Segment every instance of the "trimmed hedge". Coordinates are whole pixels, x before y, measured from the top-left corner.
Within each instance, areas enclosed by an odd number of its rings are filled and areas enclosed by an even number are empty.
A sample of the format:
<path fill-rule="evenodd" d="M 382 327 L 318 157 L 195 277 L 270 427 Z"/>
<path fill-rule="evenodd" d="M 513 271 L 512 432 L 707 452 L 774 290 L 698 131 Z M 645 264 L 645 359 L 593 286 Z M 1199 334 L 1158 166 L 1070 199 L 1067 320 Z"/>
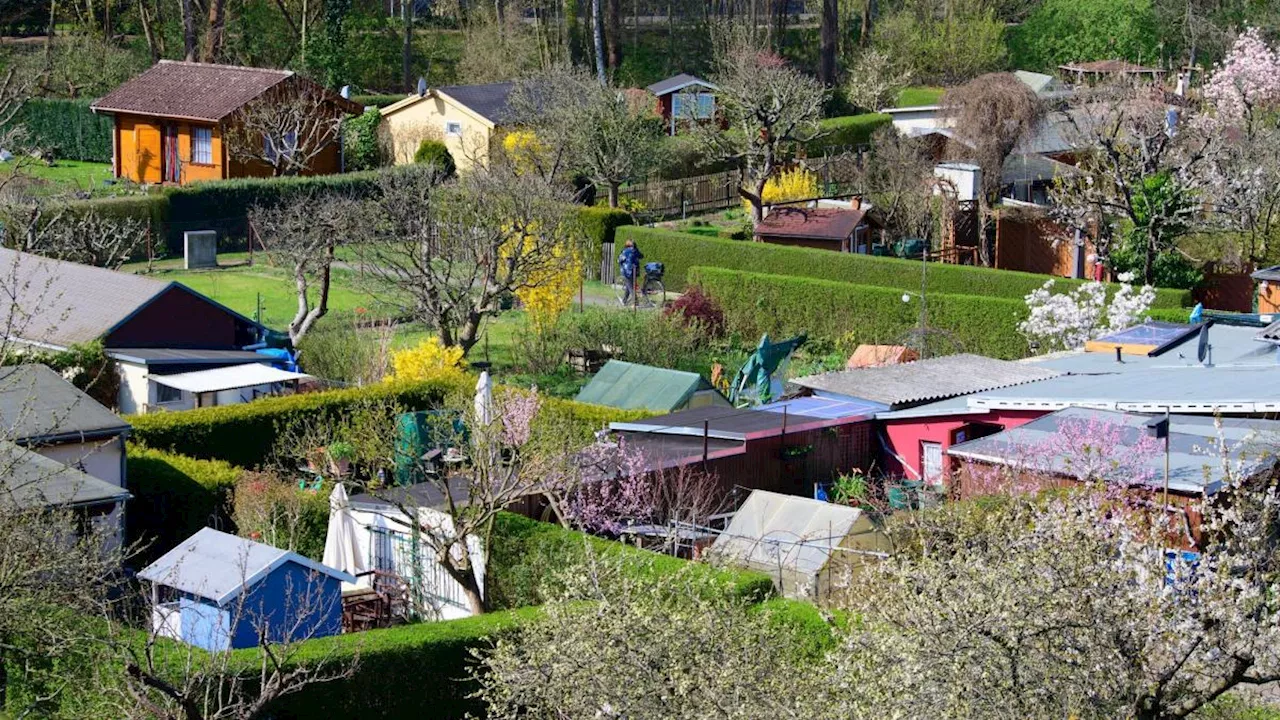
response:
<path fill-rule="evenodd" d="M 148 564 L 203 527 L 209 526 L 235 533 L 230 513 L 230 504 L 235 484 L 244 471 L 222 460 L 203 460 L 130 444 L 127 451 L 128 487 L 133 496 L 126 513 L 126 536 L 129 543 L 145 543 L 146 547 L 132 563 L 140 567 Z"/>
<path fill-rule="evenodd" d="M 463 386 L 441 381 L 414 383 L 381 383 L 371 386 L 259 399 L 251 403 L 129 416 L 134 440 L 149 447 L 202 459 L 218 459 L 243 468 L 260 467 L 270 458 L 278 426 L 298 418 L 322 423 L 365 401 L 392 400 L 407 410 L 424 410 L 439 407 L 451 392 L 469 392 L 473 380 L 468 379 Z M 643 411 L 629 411 L 560 399 L 543 397 L 538 423 L 555 423 L 585 440 L 612 421 L 634 420 L 653 415 Z"/>
<path fill-rule="evenodd" d="M 350 100 L 366 107 L 371 107 L 383 108 L 400 101 L 409 96 L 405 94 L 366 94 L 364 95 L 353 95 Z"/>
<path fill-rule="evenodd" d="M 113 121 L 111 115 L 95 115 L 89 108 L 93 99 L 65 99 L 33 98 L 25 103 L 14 120 L 14 124 L 24 127 L 29 142 L 36 147 L 51 150 L 56 158 L 105 163 L 111 163 L 113 159 Z"/>
<path fill-rule="evenodd" d="M 627 566 L 636 568 L 637 575 L 662 576 L 680 571 L 688 562 L 679 558 L 655 553 L 621 543 L 566 529 L 559 525 L 536 521 L 521 515 L 503 513 L 498 516 L 488 563 L 489 587 L 495 608 L 507 609 L 544 604 L 547 600 L 548 582 L 557 572 L 586 561 L 588 544 L 597 556 L 619 555 L 627 560 Z M 735 595 L 749 602 L 759 602 L 773 595 L 772 579 L 765 573 L 743 570 L 721 570 L 708 565 L 697 565 L 698 571 L 706 573 Z"/>
<path fill-rule="evenodd" d="M 799 277 L 743 272 L 718 268 L 697 267 L 689 269 L 688 278 L 721 304 L 729 330 L 753 337 L 765 332 L 775 336 L 787 336 L 802 332 L 832 340 L 847 338 L 849 344 L 899 344 L 904 334 L 919 326 L 919 298 L 903 303 L 901 290 L 889 288 Z M 1027 312 L 1024 301 L 1005 298 L 928 293 L 928 327 L 948 331 L 963 351 L 1005 359 L 1015 359 L 1027 356 L 1027 343 L 1016 328 Z"/>
<path fill-rule="evenodd" d="M 278 424 L 298 419 L 320 423 L 368 400 L 392 400 L 409 410 L 423 410 L 439 405 L 453 386 L 446 383 L 430 382 L 420 383 L 381 383 L 373 386 L 259 399 L 251 403 L 130 416 L 134 440 L 150 447 L 203 459 L 221 459 L 239 467 L 251 468 L 260 466 L 270 457 Z"/>
<path fill-rule="evenodd" d="M 579 224 L 586 238 L 585 255 L 583 259 L 586 273 L 590 279 L 599 279 L 602 259 L 602 245 L 607 242 L 611 243 L 615 240 L 616 229 L 622 226 L 631 224 L 632 220 L 631 215 L 623 210 L 606 207 L 584 207 L 579 210 Z"/>
<path fill-rule="evenodd" d="M 695 265 L 793 276 L 919 291 L 921 282 L 920 261 L 837 252 L 819 249 L 720 239 L 656 228 L 628 226 L 617 229 L 618 240 L 632 239 L 642 248 L 646 260 L 664 262 L 666 272 L 664 281 L 668 289 L 679 290 L 684 287 L 688 270 Z M 927 288 L 929 293 L 968 295 L 1023 300 L 1027 294 L 1043 285 L 1050 277 L 1044 275 L 963 265 L 931 263 L 927 269 Z M 1192 303 L 1189 290 L 1159 289 L 1153 307 L 1162 308 L 1190 307 Z M 1085 281 L 1054 277 L 1058 289 L 1074 288 Z"/>
<path fill-rule="evenodd" d="M 891 115 L 879 113 L 868 113 L 864 114 L 834 117 L 821 120 L 818 127 L 823 135 L 805 144 L 808 154 L 818 154 L 829 149 L 843 149 L 868 144 L 873 133 L 878 129 L 892 123 Z"/>

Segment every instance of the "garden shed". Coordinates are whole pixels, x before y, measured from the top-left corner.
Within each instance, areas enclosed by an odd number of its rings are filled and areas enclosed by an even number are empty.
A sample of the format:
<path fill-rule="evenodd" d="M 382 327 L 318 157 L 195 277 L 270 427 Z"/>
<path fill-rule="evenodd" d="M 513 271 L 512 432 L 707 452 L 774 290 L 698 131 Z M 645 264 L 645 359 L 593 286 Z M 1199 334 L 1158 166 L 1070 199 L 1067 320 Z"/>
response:
<path fill-rule="evenodd" d="M 680 371 L 610 359 L 579 393 L 575 399 L 580 402 L 624 409 L 642 409 L 658 412 L 666 412 L 703 407 L 731 407 L 729 401 L 707 380 L 697 373 Z"/>
<path fill-rule="evenodd" d="M 204 527 L 137 575 L 152 584 L 152 619 L 154 632 L 211 651 L 256 647 L 261 634 L 271 642 L 288 642 L 339 634 L 342 620 L 341 583 L 355 583 L 355 577 L 292 552 Z"/>
<path fill-rule="evenodd" d="M 781 592 L 788 597 L 821 600 L 830 599 L 844 581 L 864 565 L 886 557 L 890 543 L 869 514 L 858 508 L 802 497 L 754 489 L 708 552 L 721 559 L 770 574 Z"/>

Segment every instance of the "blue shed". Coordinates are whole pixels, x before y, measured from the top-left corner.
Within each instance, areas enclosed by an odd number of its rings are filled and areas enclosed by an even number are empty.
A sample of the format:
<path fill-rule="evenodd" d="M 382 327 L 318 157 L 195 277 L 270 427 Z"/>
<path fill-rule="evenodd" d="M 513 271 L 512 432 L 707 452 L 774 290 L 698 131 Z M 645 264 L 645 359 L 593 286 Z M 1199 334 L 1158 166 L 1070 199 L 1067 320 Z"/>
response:
<path fill-rule="evenodd" d="M 153 628 L 158 633 L 210 651 L 254 647 L 262 636 L 269 642 L 286 642 L 339 634 L 342 620 L 341 583 L 355 583 L 352 575 L 316 562 L 298 554 L 205 527 L 139 573 L 140 578 L 152 583 Z"/>

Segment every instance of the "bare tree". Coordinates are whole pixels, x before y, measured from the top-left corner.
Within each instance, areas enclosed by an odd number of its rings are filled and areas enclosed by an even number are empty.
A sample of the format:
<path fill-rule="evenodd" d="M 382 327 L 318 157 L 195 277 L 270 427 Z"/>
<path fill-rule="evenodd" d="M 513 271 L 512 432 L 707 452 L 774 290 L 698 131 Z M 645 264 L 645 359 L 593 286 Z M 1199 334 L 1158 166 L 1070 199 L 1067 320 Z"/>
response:
<path fill-rule="evenodd" d="M 660 163 L 663 137 L 660 121 L 650 107 L 641 107 L 628 101 L 621 91 L 598 84 L 588 73 L 566 66 L 561 66 L 532 80 L 520 82 L 512 92 L 511 105 L 522 126 L 532 129 L 538 140 L 553 156 L 547 164 L 553 176 L 562 163 L 567 164 L 607 190 L 610 207 L 618 207 L 619 186 L 646 176 Z M 547 97 L 558 98 L 554 103 L 546 102 Z"/>
<path fill-rule="evenodd" d="M 751 205 L 753 223 L 758 224 L 763 218 L 762 196 L 766 183 L 785 163 L 797 145 L 819 135 L 818 123 L 828 94 L 821 84 L 792 67 L 782 58 L 751 40 L 748 33 L 732 29 L 717 51 L 715 80 L 720 114 L 730 131 L 723 132 L 716 122 L 695 123 L 696 130 L 714 156 L 741 164 L 742 180 L 737 193 Z"/>
<path fill-rule="evenodd" d="M 225 139 L 228 154 L 237 162 L 264 165 L 276 176 L 295 175 L 311 170 L 313 161 L 340 139 L 344 113 L 335 105 L 332 95 L 323 88 L 309 81 L 294 78 L 244 106 L 228 124 Z"/>
<path fill-rule="evenodd" d="M 287 327 L 291 340 L 296 346 L 317 321 L 328 313 L 332 269 L 337 246 L 344 240 L 357 213 L 355 202 L 339 194 L 316 192 L 309 192 L 272 206 L 256 206 L 250 209 L 249 221 L 270 256 L 291 271 L 297 299 L 297 311 Z"/>
<path fill-rule="evenodd" d="M 1087 231 L 1092 225 L 1099 239 L 1099 256 L 1114 249 L 1116 221 L 1128 221 L 1141 253 L 1144 284 L 1155 284 L 1155 259 L 1160 253 L 1176 252 L 1173 242 L 1203 220 L 1204 213 L 1195 196 L 1209 182 L 1208 159 L 1218 150 L 1216 133 L 1201 131 L 1190 109 L 1172 107 L 1153 89 L 1123 85 L 1109 85 L 1079 95 L 1067 117 L 1074 145 L 1083 149 L 1078 165 L 1079 174 L 1058 179 L 1051 192 L 1053 217 L 1067 225 Z"/>
<path fill-rule="evenodd" d="M 366 204 L 368 233 L 357 246 L 364 274 L 378 300 L 436 329 L 443 344 L 460 346 L 466 352 L 477 342 L 484 318 L 499 313 L 504 298 L 521 289 L 535 286 L 571 264 L 574 253 L 566 251 L 580 241 L 567 190 L 547 179 L 520 173 L 498 160 L 487 169 L 474 169 L 453 183 L 443 184 L 433 169 L 413 168 L 386 174 L 380 179 L 378 196 Z"/>
<path fill-rule="evenodd" d="M 868 49 L 861 52 L 849 67 L 847 81 L 844 86 L 845 96 L 850 103 L 869 112 L 876 112 L 892 104 L 900 91 L 909 84 L 911 77 L 910 71 L 896 68 L 888 54 L 876 49 Z"/>
<path fill-rule="evenodd" d="M 943 204 L 949 199 L 950 195 L 936 192 L 938 179 L 934 172 L 934 161 L 924 140 L 902 136 L 894 127 L 879 129 L 872 137 L 871 152 L 858 171 L 859 186 L 863 188 L 877 218 L 892 238 L 920 238 L 930 242 L 939 232 L 939 223 L 943 216 Z"/>
<path fill-rule="evenodd" d="M 946 93 L 941 101 L 954 129 L 956 142 L 951 149 L 952 154 L 978 165 L 981 169 L 981 184 L 978 200 L 980 227 L 978 247 L 980 260 L 989 267 L 994 260 L 987 240 L 994 217 L 992 206 L 998 202 L 1003 182 L 1003 166 L 1020 142 L 1036 129 L 1043 114 L 1043 106 L 1037 95 L 1011 73 L 993 73 L 980 76 Z"/>
<path fill-rule="evenodd" d="M 116 269 L 145 251 L 149 223 L 136 217 L 118 217 L 106 215 L 91 207 L 73 207 L 41 197 L 11 195 L 0 202 L 0 218 L 3 222 L 5 244 L 12 248 L 57 259 L 112 269 Z"/>

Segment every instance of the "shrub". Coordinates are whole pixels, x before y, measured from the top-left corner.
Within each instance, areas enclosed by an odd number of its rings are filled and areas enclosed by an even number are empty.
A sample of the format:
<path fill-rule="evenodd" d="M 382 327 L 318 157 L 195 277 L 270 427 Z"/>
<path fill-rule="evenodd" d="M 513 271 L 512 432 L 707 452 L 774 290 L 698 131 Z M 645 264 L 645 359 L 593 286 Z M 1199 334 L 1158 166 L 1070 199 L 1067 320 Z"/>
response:
<path fill-rule="evenodd" d="M 25 103 L 12 124 L 25 128 L 27 141 L 34 147 L 51 150 L 56 158 L 105 163 L 113 162 L 113 121 L 111 115 L 96 115 L 88 108 L 93 101 L 89 99 L 63 99 L 33 98 Z"/>
<path fill-rule="evenodd" d="M 240 535 L 277 547 L 295 551 L 318 561 L 323 557 L 329 515 L 328 496 L 333 486 L 327 483 L 318 488 L 302 488 L 295 482 L 268 472 L 247 472 L 241 476 L 235 486 L 233 518 Z"/>
<path fill-rule="evenodd" d="M 430 336 L 420 342 L 414 347 L 394 352 L 392 358 L 394 376 L 397 380 L 415 382 L 428 381 L 455 385 L 466 381 L 466 372 L 462 366 L 464 351 L 456 346 L 445 347 L 438 337 Z"/>
<path fill-rule="evenodd" d="M 693 268 L 689 277 L 723 305 L 728 330 L 754 337 L 766 331 L 775 336 L 790 336 L 804 331 L 823 339 L 847 338 L 853 344 L 902 344 L 904 335 L 919 326 L 919 298 L 904 304 L 901 291 L 889 288 L 796 277 L 750 273 L 712 268 Z M 1028 345 L 1016 328 L 1028 312 L 1022 300 L 928 293 L 928 328 L 947 332 L 952 342 L 930 340 L 930 348 L 951 349 L 1008 359 L 1025 357 Z"/>
<path fill-rule="evenodd" d="M 346 121 L 343 126 L 344 138 L 344 152 L 346 169 L 352 171 L 376 169 L 382 165 L 383 158 L 378 133 L 382 115 L 375 109 L 368 109 L 361 116 Z"/>
<path fill-rule="evenodd" d="M 821 191 L 817 175 L 810 171 L 800 167 L 789 170 L 784 170 L 767 180 L 762 195 L 762 201 L 766 205 L 789 201 L 811 199 L 817 197 Z M 750 204 L 744 200 L 742 204 L 744 211 L 750 212 Z"/>
<path fill-rule="evenodd" d="M 602 259 L 602 244 L 614 242 L 616 228 L 632 223 L 631 215 L 624 210 L 605 207 L 581 207 L 578 212 L 579 226 L 585 237 L 583 259 L 585 274 L 590 279 L 599 279 Z"/>
<path fill-rule="evenodd" d="M 452 177 L 456 172 L 456 164 L 451 154 L 443 142 L 429 138 L 423 140 L 414 154 L 414 163 L 433 166 L 446 177 Z"/>
<path fill-rule="evenodd" d="M 127 452 L 127 474 L 128 488 L 133 497 L 128 504 L 126 515 L 126 536 L 129 543 L 142 543 L 146 546 L 134 563 L 140 566 L 148 564 L 203 527 L 210 526 L 230 532 L 236 531 L 230 515 L 230 501 L 236 482 L 245 471 L 222 460 L 203 460 L 131 444 Z"/>
<path fill-rule="evenodd" d="M 685 286 L 687 270 L 694 265 L 796 276 L 919 291 L 921 283 L 921 267 L 918 261 L 740 241 L 725 240 L 655 228 L 628 226 L 617 229 L 619 242 L 630 238 L 641 247 L 647 259 L 665 262 L 667 288 L 679 290 Z M 970 266 L 933 263 L 927 267 L 927 287 L 929 292 L 994 297 L 1022 300 L 1048 278 L 1044 275 Z M 1159 289 L 1153 306 L 1159 308 L 1189 307 L 1192 303 L 1190 293 L 1184 290 Z M 1074 288 L 1085 281 L 1060 279 L 1059 286 L 1065 289 Z"/>
<path fill-rule="evenodd" d="M 725 320 L 723 310 L 715 300 L 709 297 L 696 286 L 687 289 L 680 297 L 670 303 L 664 311 L 666 315 L 678 317 L 688 326 L 696 324 L 699 329 L 713 337 L 722 337 L 725 330 Z"/>
<path fill-rule="evenodd" d="M 380 400 L 394 401 L 408 410 L 424 410 L 440 406 L 448 392 L 458 388 L 445 382 L 400 383 L 394 382 L 365 387 L 260 399 L 250 403 L 133 416 L 129 418 L 135 439 L 151 447 L 201 458 L 218 458 L 244 468 L 259 467 L 269 459 L 274 446 L 278 426 L 293 423 L 327 423 L 362 403 Z"/>
<path fill-rule="evenodd" d="M 496 521 L 488 568 L 490 587 L 495 607 L 506 609 L 543 604 L 555 590 L 554 579 L 558 573 L 587 561 L 589 551 L 601 556 L 616 554 L 626 559 L 625 566 L 639 574 L 660 576 L 677 572 L 688 564 L 685 560 L 640 549 L 621 543 L 565 529 L 560 525 L 536 521 L 520 515 L 501 513 Z M 698 570 L 716 579 L 718 584 L 746 600 L 759 601 L 773 595 L 772 579 L 765 573 L 741 570 L 720 570 L 708 565 L 697 565 Z"/>
<path fill-rule="evenodd" d="M 821 120 L 819 125 L 820 135 L 807 143 L 805 147 L 808 154 L 819 155 L 825 152 L 854 147 L 868 144 L 874 131 L 892 123 L 891 115 L 879 113 L 861 114 L 828 118 Z"/>

